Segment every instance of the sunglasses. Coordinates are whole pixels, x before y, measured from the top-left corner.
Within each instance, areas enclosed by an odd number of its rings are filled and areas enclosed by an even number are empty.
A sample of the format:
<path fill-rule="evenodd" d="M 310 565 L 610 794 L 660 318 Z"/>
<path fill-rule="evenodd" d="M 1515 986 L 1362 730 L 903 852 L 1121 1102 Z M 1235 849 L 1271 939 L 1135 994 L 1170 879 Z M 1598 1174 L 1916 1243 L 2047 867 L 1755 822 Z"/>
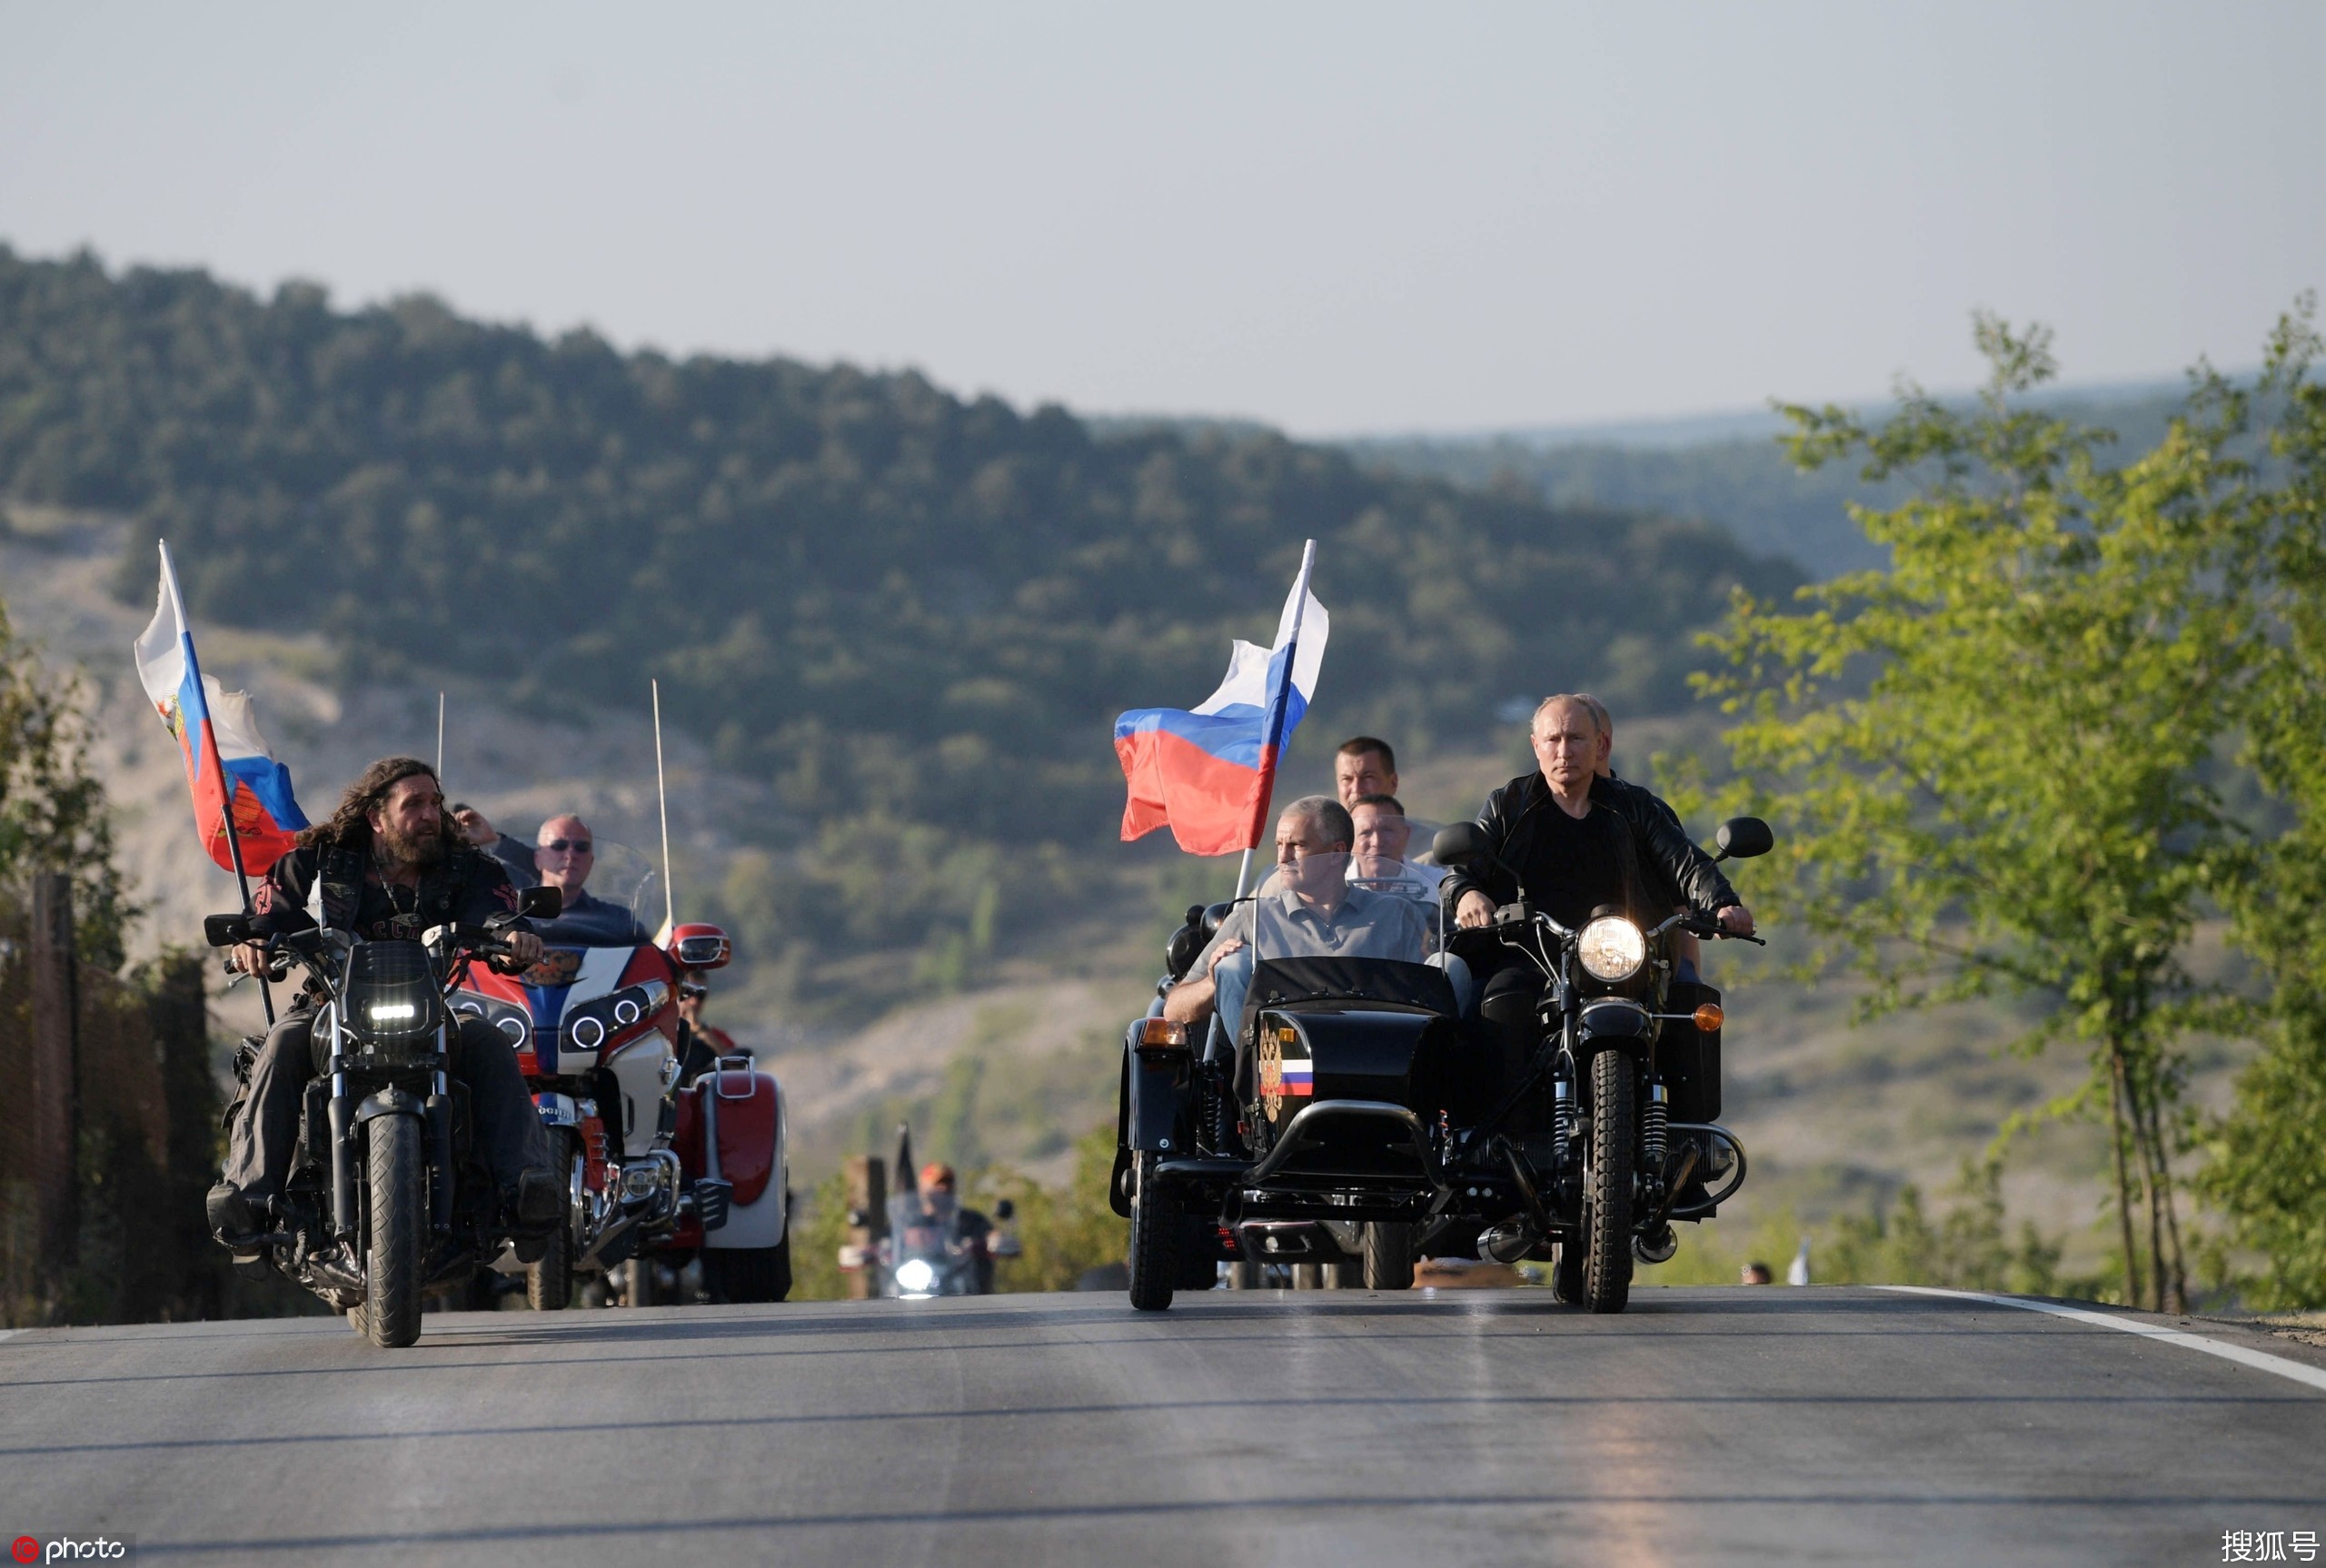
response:
<path fill-rule="evenodd" d="M 589 839 L 574 840 L 558 839 L 538 847 L 540 850 L 561 852 L 569 852 L 586 855 L 591 853 L 593 844 Z"/>

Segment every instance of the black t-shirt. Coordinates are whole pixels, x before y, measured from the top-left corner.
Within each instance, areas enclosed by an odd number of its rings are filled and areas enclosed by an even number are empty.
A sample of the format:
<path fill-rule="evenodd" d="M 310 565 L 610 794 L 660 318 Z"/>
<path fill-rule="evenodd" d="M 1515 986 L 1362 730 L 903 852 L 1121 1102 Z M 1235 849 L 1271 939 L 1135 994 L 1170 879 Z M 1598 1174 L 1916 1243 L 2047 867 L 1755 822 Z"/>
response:
<path fill-rule="evenodd" d="M 1572 818 L 1547 797 L 1527 813 L 1528 839 L 1523 858 L 1515 865 L 1534 907 L 1571 929 L 1581 927 L 1599 905 L 1626 905 L 1622 856 L 1616 836 L 1628 830 L 1618 814 L 1596 802 L 1584 819 Z"/>

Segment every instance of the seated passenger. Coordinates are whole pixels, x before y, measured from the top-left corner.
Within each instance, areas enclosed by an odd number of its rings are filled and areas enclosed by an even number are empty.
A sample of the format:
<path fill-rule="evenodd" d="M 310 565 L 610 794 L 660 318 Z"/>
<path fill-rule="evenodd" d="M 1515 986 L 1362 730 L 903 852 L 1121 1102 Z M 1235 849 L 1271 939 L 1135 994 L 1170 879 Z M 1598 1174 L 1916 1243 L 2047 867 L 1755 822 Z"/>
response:
<path fill-rule="evenodd" d="M 1348 811 L 1329 796 L 1303 797 L 1286 807 L 1277 821 L 1277 869 L 1253 898 L 1238 903 L 1187 974 L 1164 997 L 1163 1017 L 1179 1023 L 1200 1024 L 1218 1015 L 1232 1037 L 1238 1029 L 1253 970 L 1254 908 L 1264 900 L 1271 904 L 1270 919 L 1298 934 L 1303 946 L 1317 955 L 1372 948 L 1425 953 L 1435 946 L 1429 909 L 1420 902 L 1350 885 L 1347 872 L 1355 833 Z"/>
<path fill-rule="evenodd" d="M 1446 868 L 1414 863 L 1407 858 L 1413 828 L 1396 796 L 1384 793 L 1365 795 L 1350 805 L 1355 850 L 1348 870 L 1348 878 L 1374 883 L 1393 881 L 1409 884 L 1435 902 L 1446 872 Z"/>
<path fill-rule="evenodd" d="M 590 895 L 583 888 L 594 861 L 591 832 L 578 817 L 568 814 L 551 818 L 540 829 L 533 855 L 542 884 L 562 889 L 564 908 L 557 919 L 535 923 L 545 945 L 578 947 L 620 947 L 648 943 L 653 938 L 626 906 Z"/>

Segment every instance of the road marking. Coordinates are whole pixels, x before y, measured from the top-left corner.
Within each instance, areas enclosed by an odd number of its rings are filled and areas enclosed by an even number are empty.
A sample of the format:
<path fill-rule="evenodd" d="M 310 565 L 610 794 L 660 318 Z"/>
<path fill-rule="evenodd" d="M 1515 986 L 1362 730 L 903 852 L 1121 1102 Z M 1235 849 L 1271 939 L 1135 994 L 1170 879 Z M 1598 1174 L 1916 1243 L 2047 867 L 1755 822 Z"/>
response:
<path fill-rule="evenodd" d="M 1980 1302 L 2051 1315 L 2146 1337 L 2277 1374 L 2326 1393 L 2326 1369 L 2176 1329 L 2164 1328 L 2112 1315 L 2022 1297 L 1943 1288 L 1904 1285 L 1881 1285 L 1874 1288 L 1894 1292 Z"/>

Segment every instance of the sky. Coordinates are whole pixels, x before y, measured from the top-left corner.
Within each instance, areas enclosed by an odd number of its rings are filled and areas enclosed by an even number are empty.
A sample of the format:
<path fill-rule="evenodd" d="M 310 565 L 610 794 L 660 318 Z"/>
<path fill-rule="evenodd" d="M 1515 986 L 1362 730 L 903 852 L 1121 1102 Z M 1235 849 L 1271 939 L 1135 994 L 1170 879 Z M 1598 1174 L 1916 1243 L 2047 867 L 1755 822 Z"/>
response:
<path fill-rule="evenodd" d="M 2275 316 L 2326 280 L 2326 4 L 2291 3 L 1566 5 L 0 5 L 0 243 L 40 257 L 91 246 L 110 264 L 200 266 L 255 288 L 313 278 L 345 307 L 425 289 L 469 313 L 556 332 L 584 323 L 623 346 L 917 368 L 952 390 L 1097 412 L 1247 416 L 1312 436 L 1587 424 L 1885 393 L 1902 375 L 1944 391 L 1977 382 L 1972 311 L 2050 324 L 2071 383 L 2169 378 L 2198 358 L 2251 365 Z"/>

